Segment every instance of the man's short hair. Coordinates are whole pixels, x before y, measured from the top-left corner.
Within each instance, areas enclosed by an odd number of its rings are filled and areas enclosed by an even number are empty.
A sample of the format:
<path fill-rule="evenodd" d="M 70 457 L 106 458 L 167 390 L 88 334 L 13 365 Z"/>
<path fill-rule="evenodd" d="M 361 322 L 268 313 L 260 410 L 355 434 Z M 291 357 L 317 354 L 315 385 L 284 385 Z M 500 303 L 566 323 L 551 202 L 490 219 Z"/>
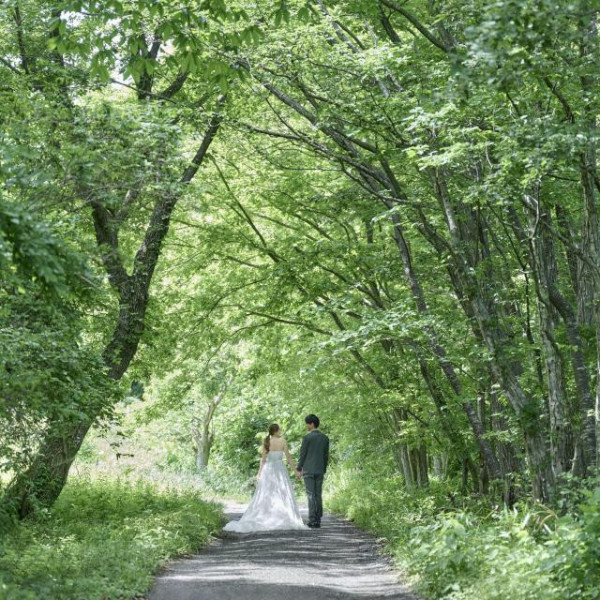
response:
<path fill-rule="evenodd" d="M 305 423 L 308 424 L 313 424 L 315 428 L 319 427 L 320 422 L 319 418 L 315 415 L 313 414 L 309 414 L 309 415 L 305 417 Z"/>

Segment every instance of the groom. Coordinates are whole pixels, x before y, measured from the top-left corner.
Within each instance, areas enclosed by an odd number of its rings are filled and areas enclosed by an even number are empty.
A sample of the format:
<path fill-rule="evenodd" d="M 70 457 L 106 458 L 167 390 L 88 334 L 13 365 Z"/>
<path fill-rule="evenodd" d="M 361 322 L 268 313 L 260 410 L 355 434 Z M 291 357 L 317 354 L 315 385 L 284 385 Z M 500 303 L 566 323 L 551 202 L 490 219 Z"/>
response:
<path fill-rule="evenodd" d="M 329 458 L 329 438 L 318 430 L 320 420 L 315 414 L 306 415 L 305 421 L 308 433 L 303 438 L 296 473 L 299 478 L 303 476 L 309 507 L 308 527 L 313 528 L 319 528 L 323 510 L 322 505 L 322 485 Z"/>

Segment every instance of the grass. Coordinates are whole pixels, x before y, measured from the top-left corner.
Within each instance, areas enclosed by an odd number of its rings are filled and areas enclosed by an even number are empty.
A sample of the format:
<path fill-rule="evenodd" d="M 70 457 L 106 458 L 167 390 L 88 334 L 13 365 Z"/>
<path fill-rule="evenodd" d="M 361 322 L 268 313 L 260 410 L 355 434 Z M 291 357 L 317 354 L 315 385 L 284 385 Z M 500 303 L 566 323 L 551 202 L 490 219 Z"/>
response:
<path fill-rule="evenodd" d="M 24 521 L 0 541 L 0 597 L 4 600 L 112 600 L 137 598 L 146 593 L 158 568 L 171 558 L 193 552 L 205 545 L 224 522 L 220 505 L 202 500 L 194 489 L 160 489 L 150 482 L 77 477 L 70 480 L 53 508 Z"/>
<path fill-rule="evenodd" d="M 466 499 L 459 501 L 449 495 L 448 484 L 433 482 L 429 489 L 421 492 L 408 492 L 399 477 L 386 477 L 376 474 L 366 478 L 363 471 L 353 473 L 343 472 L 333 475 L 327 507 L 386 540 L 387 549 L 413 589 L 425 598 L 433 600 L 595 600 L 600 598 L 600 488 L 579 491 L 579 500 L 561 515 L 547 507 L 533 503 L 524 503 L 512 509 L 491 506 L 483 499 Z"/>

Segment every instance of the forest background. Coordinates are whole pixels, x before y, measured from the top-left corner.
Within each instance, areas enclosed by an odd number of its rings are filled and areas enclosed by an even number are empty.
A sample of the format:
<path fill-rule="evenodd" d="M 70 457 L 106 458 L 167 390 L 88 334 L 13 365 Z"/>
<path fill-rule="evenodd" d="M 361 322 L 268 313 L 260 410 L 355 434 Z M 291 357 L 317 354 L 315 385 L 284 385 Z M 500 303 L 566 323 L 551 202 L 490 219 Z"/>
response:
<path fill-rule="evenodd" d="M 332 463 L 327 482 L 327 506 L 380 535 L 415 589 L 428 598 L 528 599 L 598 598 L 600 593 L 600 492 L 598 481 L 600 422 L 600 182 L 597 162 L 599 89 L 598 4 L 590 0 L 451 0 L 63 1 L 3 1 L 0 17 L 0 391 L 0 590 L 9 598 L 129 598 L 146 590 L 159 563 L 202 545 L 222 524 L 216 497 L 247 498 L 254 486 L 260 441 L 270 422 L 278 422 L 297 453 L 306 412 L 317 413 L 332 442 Z"/>

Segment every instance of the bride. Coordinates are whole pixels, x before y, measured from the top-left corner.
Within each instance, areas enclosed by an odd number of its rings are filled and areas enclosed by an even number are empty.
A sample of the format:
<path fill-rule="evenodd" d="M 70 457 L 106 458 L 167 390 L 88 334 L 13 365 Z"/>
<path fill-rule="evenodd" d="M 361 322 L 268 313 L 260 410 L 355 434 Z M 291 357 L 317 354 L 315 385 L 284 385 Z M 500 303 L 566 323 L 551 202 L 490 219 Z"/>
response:
<path fill-rule="evenodd" d="M 264 440 L 257 487 L 253 496 L 246 510 L 240 519 L 228 522 L 223 530 L 244 533 L 258 531 L 292 529 L 308 529 L 302 520 L 289 475 L 283 461 L 284 453 L 290 467 L 295 471 L 296 465 L 288 449 L 287 442 L 281 436 L 281 429 L 276 423 L 269 426 L 269 433 Z"/>

